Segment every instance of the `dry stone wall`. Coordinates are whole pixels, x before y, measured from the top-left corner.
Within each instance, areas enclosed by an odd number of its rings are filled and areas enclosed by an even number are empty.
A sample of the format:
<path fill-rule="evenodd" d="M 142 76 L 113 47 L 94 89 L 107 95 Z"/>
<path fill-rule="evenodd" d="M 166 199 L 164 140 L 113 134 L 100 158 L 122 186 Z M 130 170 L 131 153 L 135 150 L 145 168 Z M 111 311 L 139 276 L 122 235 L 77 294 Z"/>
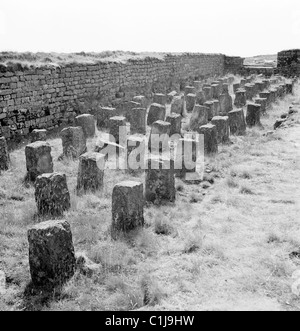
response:
<path fill-rule="evenodd" d="M 0 66 L 0 134 L 8 140 L 12 139 L 17 140 L 29 134 L 35 129 L 52 129 L 67 124 L 73 123 L 75 117 L 82 112 L 81 107 L 87 103 L 105 106 L 122 107 L 122 103 L 136 95 L 144 95 L 149 97 L 154 93 L 164 93 L 177 90 L 187 82 L 215 75 L 221 75 L 226 71 L 225 56 L 220 54 L 187 54 L 173 55 L 167 54 L 160 58 L 130 59 L 126 62 L 102 62 L 87 64 L 69 64 L 62 66 L 25 69 Z"/>

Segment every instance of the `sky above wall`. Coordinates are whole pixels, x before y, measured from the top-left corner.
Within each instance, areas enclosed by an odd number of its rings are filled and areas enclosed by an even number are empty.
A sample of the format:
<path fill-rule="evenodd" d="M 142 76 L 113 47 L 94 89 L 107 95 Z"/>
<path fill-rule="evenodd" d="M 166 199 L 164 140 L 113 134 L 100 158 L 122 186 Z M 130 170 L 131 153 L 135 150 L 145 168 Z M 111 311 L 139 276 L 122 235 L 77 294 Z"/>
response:
<path fill-rule="evenodd" d="M 140 52 L 190 52 L 221 53 L 229 55 L 246 56 L 273 54 L 285 49 L 300 48 L 300 0 L 247 0 L 115 0 L 0 0 L 0 51 L 61 52 L 97 52 L 109 50 L 118 50 Z"/>

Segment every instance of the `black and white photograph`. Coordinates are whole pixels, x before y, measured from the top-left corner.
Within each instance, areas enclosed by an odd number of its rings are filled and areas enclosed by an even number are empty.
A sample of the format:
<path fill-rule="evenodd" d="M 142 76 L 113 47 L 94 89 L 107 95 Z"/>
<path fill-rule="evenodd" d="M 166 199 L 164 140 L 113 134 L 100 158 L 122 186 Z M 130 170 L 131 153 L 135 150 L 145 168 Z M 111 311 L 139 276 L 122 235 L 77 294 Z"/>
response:
<path fill-rule="evenodd" d="M 94 311 L 99 312 L 98 327 L 139 327 L 201 327 L 200 312 L 241 311 L 300 311 L 300 0 L 294 0 L 185 0 L 0 0 L 0 312 L 35 311 Z"/>

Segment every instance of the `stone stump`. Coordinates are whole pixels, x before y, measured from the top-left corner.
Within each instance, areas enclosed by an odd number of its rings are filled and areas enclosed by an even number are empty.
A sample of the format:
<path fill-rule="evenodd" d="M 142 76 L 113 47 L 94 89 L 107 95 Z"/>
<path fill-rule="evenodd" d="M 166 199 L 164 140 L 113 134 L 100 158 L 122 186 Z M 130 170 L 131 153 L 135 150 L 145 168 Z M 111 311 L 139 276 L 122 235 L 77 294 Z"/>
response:
<path fill-rule="evenodd" d="M 96 115 L 97 125 L 98 128 L 108 128 L 109 119 L 117 115 L 117 111 L 116 108 L 106 107 L 102 107 L 97 111 Z"/>
<path fill-rule="evenodd" d="M 175 180 L 174 165 L 174 160 L 163 156 L 157 157 L 151 156 L 146 160 L 148 167 L 146 170 L 145 185 L 145 197 L 147 202 L 155 203 L 159 205 L 165 202 L 174 202 L 176 198 Z"/>
<path fill-rule="evenodd" d="M 171 124 L 169 122 L 161 121 L 157 121 L 152 124 L 151 131 L 149 138 L 149 143 L 148 145 L 149 149 L 153 154 L 156 150 L 157 151 L 163 152 L 168 151 L 169 145 L 171 128 Z"/>
<path fill-rule="evenodd" d="M 174 91 L 170 92 L 167 96 L 167 103 L 170 104 L 172 103 L 174 97 L 177 96 L 178 92 L 177 94 L 177 91 Z"/>
<path fill-rule="evenodd" d="M 233 110 L 233 103 L 232 98 L 228 93 L 226 94 L 221 94 L 219 98 L 220 106 L 220 115 L 227 116 L 228 113 L 232 110 Z"/>
<path fill-rule="evenodd" d="M 241 89 L 237 91 L 235 95 L 235 99 L 234 104 L 237 108 L 241 108 L 245 106 L 247 104 L 246 91 Z"/>
<path fill-rule="evenodd" d="M 271 102 L 271 95 L 269 91 L 266 91 L 259 93 L 259 97 L 265 99 L 267 99 L 267 107 L 270 106 Z"/>
<path fill-rule="evenodd" d="M 205 95 L 203 91 L 199 91 L 198 93 L 197 91 L 196 98 L 196 103 L 194 104 L 204 105 L 204 104 L 206 101 Z"/>
<path fill-rule="evenodd" d="M 99 153 L 105 155 L 105 160 L 107 161 L 108 160 L 112 162 L 115 167 L 115 169 L 119 169 L 119 157 L 121 154 L 125 149 L 125 147 L 105 139 L 98 139 L 96 145 L 94 149 L 94 152 Z"/>
<path fill-rule="evenodd" d="M 273 89 L 268 90 L 270 91 L 270 99 L 271 103 L 275 103 L 277 98 L 277 90 L 272 88 Z"/>
<path fill-rule="evenodd" d="M 134 102 L 141 105 L 141 108 L 146 108 L 146 110 L 148 106 L 148 102 L 146 97 L 144 96 L 137 96 L 133 97 L 133 102 Z"/>
<path fill-rule="evenodd" d="M 181 115 L 173 113 L 172 113 L 168 116 L 167 117 L 166 122 L 170 123 L 171 125 L 170 131 L 170 135 L 171 137 L 176 134 L 181 134 L 181 131 L 182 119 Z"/>
<path fill-rule="evenodd" d="M 245 84 L 246 95 L 247 100 L 252 100 L 254 96 L 254 92 L 253 85 L 249 84 Z"/>
<path fill-rule="evenodd" d="M 195 105 L 190 121 L 190 130 L 194 131 L 198 129 L 199 127 L 208 123 L 208 113 L 210 112 L 210 108 L 209 108 L 205 106 Z"/>
<path fill-rule="evenodd" d="M 235 83 L 237 84 L 233 84 L 233 89 L 234 93 L 236 93 L 238 89 L 239 90 L 241 87 L 240 83 Z"/>
<path fill-rule="evenodd" d="M 142 171 L 143 168 L 146 150 L 145 137 L 141 137 L 136 135 L 133 135 L 128 137 L 127 142 L 127 167 L 126 171 L 131 174 L 133 175 L 138 174 Z"/>
<path fill-rule="evenodd" d="M 5 171 L 9 169 L 10 163 L 10 157 L 8 151 L 8 149 L 5 137 L 0 137 L 0 171 Z"/>
<path fill-rule="evenodd" d="M 87 151 L 86 140 L 83 130 L 81 127 L 69 127 L 67 128 L 66 128 L 61 131 L 61 135 L 63 150 L 63 156 L 76 159 Z"/>
<path fill-rule="evenodd" d="M 126 125 L 126 118 L 122 116 L 116 116 L 109 119 L 109 127 L 110 139 L 117 144 L 121 144 L 123 145 L 126 141 L 127 135 L 126 137 L 127 132 Z M 124 134 L 124 138 L 123 136 Z"/>
<path fill-rule="evenodd" d="M 219 116 L 221 112 L 221 106 L 219 100 L 213 100 L 214 106 L 214 114 L 215 116 Z"/>
<path fill-rule="evenodd" d="M 63 220 L 59 221 L 52 220 L 47 222 L 43 222 L 33 226 L 28 231 L 29 253 L 29 263 L 31 276 L 33 284 L 37 287 L 53 288 L 57 286 L 61 286 L 70 279 L 74 275 L 76 262 L 71 230 L 69 223 Z"/>
<path fill-rule="evenodd" d="M 229 120 L 229 124 L 230 130 L 231 135 L 234 135 L 241 136 L 246 134 L 246 125 L 244 113 L 243 109 L 236 109 L 238 110 L 234 110 L 228 113 Z"/>
<path fill-rule="evenodd" d="M 211 87 L 204 87 L 203 89 L 203 93 L 204 91 L 206 101 L 212 100 L 213 98 L 213 92 Z"/>
<path fill-rule="evenodd" d="M 93 115 L 87 114 L 82 114 L 84 115 L 80 115 L 75 118 L 75 122 L 77 127 L 81 127 L 86 138 L 93 138 L 95 135 L 95 119 Z"/>
<path fill-rule="evenodd" d="M 171 113 L 175 113 L 181 115 L 181 117 L 184 113 L 184 99 L 180 96 L 175 96 L 173 99 L 171 106 Z"/>
<path fill-rule="evenodd" d="M 222 87 L 222 94 L 229 94 L 229 85 L 226 83 L 224 83 Z"/>
<path fill-rule="evenodd" d="M 132 108 L 128 113 L 128 118 L 130 125 L 130 130 L 131 134 L 141 134 L 145 135 L 146 133 L 146 123 L 147 109 L 145 108 Z"/>
<path fill-rule="evenodd" d="M 39 141 L 34 143 L 27 145 L 25 149 L 26 164 L 27 172 L 26 179 L 30 182 L 34 182 L 38 176 L 47 173 L 53 173 L 53 163 L 51 153 L 51 146 L 46 142 Z"/>
<path fill-rule="evenodd" d="M 159 104 L 165 106 L 167 102 L 167 96 L 164 94 L 160 94 L 161 93 L 157 94 L 154 94 L 153 99 L 153 103 L 156 104 L 154 103 Z"/>
<path fill-rule="evenodd" d="M 227 116 L 217 116 L 212 119 L 211 123 L 216 126 L 217 130 L 217 138 L 218 144 L 225 144 L 229 142 L 229 117 Z"/>
<path fill-rule="evenodd" d="M 32 131 L 31 136 L 31 143 L 33 143 L 39 141 L 46 141 L 47 137 L 47 130 L 45 129 L 36 129 Z"/>
<path fill-rule="evenodd" d="M 221 93 L 220 89 L 220 85 L 214 84 L 211 86 L 212 90 L 212 98 L 214 99 L 218 99 Z"/>
<path fill-rule="evenodd" d="M 263 98 L 255 98 L 254 101 L 255 104 L 259 104 L 261 107 L 261 113 L 266 113 L 267 107 L 267 99 Z"/>
<path fill-rule="evenodd" d="M 38 176 L 35 183 L 35 198 L 37 206 L 38 214 L 41 217 L 61 217 L 65 211 L 69 210 L 70 206 L 70 196 L 67 184 L 66 175 L 58 173 L 54 173 L 50 174 L 49 173 Z"/>
<path fill-rule="evenodd" d="M 113 239 L 118 239 L 118 237 L 133 230 L 144 226 L 144 207 L 145 203 L 144 199 L 143 184 L 138 182 L 130 181 L 126 181 L 118 184 L 114 186 L 112 197 L 112 221 L 111 234 Z"/>
<path fill-rule="evenodd" d="M 193 84 L 194 85 L 196 94 L 200 91 L 201 91 L 203 83 L 202 85 L 202 81 L 194 81 Z"/>
<path fill-rule="evenodd" d="M 187 96 L 189 94 L 196 94 L 196 88 L 193 86 L 186 86 L 185 89 L 185 95 Z"/>
<path fill-rule="evenodd" d="M 204 150 L 206 155 L 216 154 L 218 152 L 217 131 L 217 130 L 216 126 L 210 123 L 209 124 L 202 126 L 198 129 L 198 133 L 204 135 Z"/>
<path fill-rule="evenodd" d="M 82 155 L 79 160 L 79 165 L 77 181 L 77 194 L 83 194 L 87 192 L 95 192 L 103 188 L 103 184 L 105 164 L 105 156 L 99 153 L 93 152 L 89 152 Z"/>
<path fill-rule="evenodd" d="M 188 113 L 192 112 L 196 103 L 196 94 L 188 94 L 186 97 L 186 109 Z"/>
<path fill-rule="evenodd" d="M 150 126 L 155 122 L 161 120 L 159 121 L 164 121 L 166 116 L 166 107 L 159 104 L 153 103 L 150 107 L 147 120 L 147 125 Z"/>
<path fill-rule="evenodd" d="M 208 108 L 209 109 L 208 114 L 208 121 L 212 121 L 211 120 L 215 115 L 215 108 L 214 101 L 208 101 L 204 103 L 204 106 Z"/>
<path fill-rule="evenodd" d="M 247 111 L 246 122 L 248 126 L 248 127 L 261 126 L 260 118 L 261 116 L 261 107 L 259 104 L 249 103 L 247 106 Z"/>

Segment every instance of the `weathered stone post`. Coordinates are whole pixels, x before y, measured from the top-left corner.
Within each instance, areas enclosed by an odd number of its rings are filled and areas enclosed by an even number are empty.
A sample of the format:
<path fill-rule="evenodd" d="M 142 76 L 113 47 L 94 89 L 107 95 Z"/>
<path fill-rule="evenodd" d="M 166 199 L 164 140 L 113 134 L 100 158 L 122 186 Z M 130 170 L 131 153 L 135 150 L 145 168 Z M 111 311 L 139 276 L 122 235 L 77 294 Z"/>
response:
<path fill-rule="evenodd" d="M 48 173 L 37 177 L 35 184 L 35 198 L 37 205 L 38 215 L 41 217 L 61 217 L 65 211 L 66 211 L 71 207 L 70 200 L 70 196 L 68 188 L 66 179 L 66 175 L 58 173 L 54 173 L 50 174 Z"/>
<path fill-rule="evenodd" d="M 165 106 L 167 102 L 167 96 L 164 94 L 157 93 L 159 94 L 154 94 L 153 99 L 153 103 L 155 104 L 159 104 Z"/>
<path fill-rule="evenodd" d="M 167 96 L 167 103 L 170 104 L 171 104 L 175 96 L 176 98 L 177 94 L 177 91 L 174 91 L 170 92 Z"/>
<path fill-rule="evenodd" d="M 149 143 L 148 145 L 149 149 L 152 153 L 159 150 L 160 151 L 167 151 L 169 147 L 169 141 L 171 128 L 171 124 L 169 122 L 161 121 L 156 121 L 156 122 L 152 124 L 151 132 L 149 138 Z"/>
<path fill-rule="evenodd" d="M 146 134 L 146 123 L 147 109 L 145 108 L 132 108 L 128 113 L 128 119 L 130 123 L 130 130 L 131 134 Z"/>
<path fill-rule="evenodd" d="M 27 172 L 26 179 L 31 182 L 34 182 L 39 175 L 46 173 L 53 173 L 53 163 L 51 153 L 51 146 L 46 142 L 39 141 L 34 143 L 27 145 L 25 149 L 26 163 Z"/>
<path fill-rule="evenodd" d="M 113 239 L 118 239 L 118 237 L 130 231 L 140 227 L 144 227 L 144 207 L 145 203 L 144 199 L 143 184 L 137 182 L 130 181 L 126 182 L 123 182 L 116 185 L 113 190 L 112 199 L 112 221 L 111 234 Z"/>
<path fill-rule="evenodd" d="M 271 95 L 269 91 L 266 91 L 259 93 L 259 97 L 265 99 L 267 99 L 267 107 L 270 105 L 271 101 Z"/>
<path fill-rule="evenodd" d="M 57 286 L 61 286 L 73 276 L 75 272 L 75 267 L 76 263 L 75 254 L 70 226 L 67 221 L 53 221 L 43 222 L 35 225 L 28 230 L 29 254 L 29 259 L 30 271 L 33 284 L 38 287 L 44 287 L 53 288 Z"/>
<path fill-rule="evenodd" d="M 86 138 L 93 138 L 95 135 L 95 119 L 93 115 L 87 114 L 82 114 L 84 115 L 80 115 L 75 118 L 76 124 L 76 126 L 81 127 L 83 131 Z"/>
<path fill-rule="evenodd" d="M 9 169 L 10 161 L 10 157 L 8 151 L 8 149 L 5 137 L 0 137 L 0 171 L 5 171 Z"/>
<path fill-rule="evenodd" d="M 225 116 L 232 110 L 233 110 L 233 104 L 232 97 L 228 94 L 230 93 L 225 93 L 227 94 L 221 94 L 219 98 L 220 106 L 220 115 Z"/>
<path fill-rule="evenodd" d="M 205 95 L 203 91 L 202 90 L 198 92 L 197 91 L 196 98 L 196 103 L 194 104 L 204 105 L 204 104 L 206 101 Z"/>
<path fill-rule="evenodd" d="M 127 142 L 127 167 L 126 171 L 129 173 L 134 175 L 140 173 L 143 168 L 143 167 L 145 160 L 146 152 L 146 148 L 145 137 L 141 137 L 136 135 L 133 135 L 128 137 Z"/>
<path fill-rule="evenodd" d="M 198 129 L 199 127 L 208 123 L 208 113 L 210 112 L 210 108 L 209 108 L 205 106 L 195 105 L 190 121 L 190 130 L 194 131 Z"/>
<path fill-rule="evenodd" d="M 196 88 L 193 86 L 186 86 L 185 89 L 185 95 L 192 94 L 196 94 Z"/>
<path fill-rule="evenodd" d="M 218 99 L 221 93 L 220 89 L 220 85 L 214 84 L 211 86 L 212 90 L 212 98 L 214 99 Z"/>
<path fill-rule="evenodd" d="M 61 131 L 61 135 L 63 150 L 63 156 L 65 157 L 74 158 L 74 159 L 85 153 L 87 149 L 86 143 L 86 139 L 82 128 L 80 127 L 69 127 L 67 128 L 66 128 Z"/>
<path fill-rule="evenodd" d="M 37 141 L 46 141 L 47 135 L 47 130 L 45 129 L 40 129 L 42 130 L 36 129 L 32 131 L 31 136 L 31 143 L 33 143 Z"/>
<path fill-rule="evenodd" d="M 188 113 L 192 112 L 196 103 L 196 94 L 188 94 L 186 97 L 186 109 Z"/>
<path fill-rule="evenodd" d="M 181 131 L 182 119 L 181 115 L 175 113 L 171 113 L 168 117 L 167 115 L 166 123 L 167 122 L 171 124 L 170 132 L 170 136 L 172 136 L 176 134 L 181 134 Z"/>
<path fill-rule="evenodd" d="M 246 91 L 241 89 L 237 91 L 235 95 L 235 99 L 234 104 L 237 108 L 241 108 L 245 106 L 247 104 Z"/>
<path fill-rule="evenodd" d="M 259 104 L 261 107 L 261 113 L 266 113 L 267 107 L 267 99 L 265 98 L 255 98 L 254 101 L 255 104 Z"/>
<path fill-rule="evenodd" d="M 126 131 L 126 118 L 122 116 L 116 116 L 109 119 L 109 128 L 110 138 L 112 138 L 113 137 L 115 141 L 114 142 L 118 144 L 120 144 L 122 143 L 121 139 L 122 140 L 120 129 L 121 127 L 122 129 L 121 130 L 124 130 L 124 135 Z M 126 141 L 126 137 L 125 135 L 125 139 Z"/>
<path fill-rule="evenodd" d="M 204 146 L 205 154 L 208 155 L 214 154 L 218 153 L 217 129 L 216 126 L 210 123 L 209 124 L 202 126 L 198 129 L 198 133 L 204 135 Z"/>
<path fill-rule="evenodd" d="M 215 108 L 214 101 L 208 101 L 204 103 L 204 106 L 208 108 L 209 109 L 208 114 L 208 121 L 212 121 L 211 120 L 215 115 Z"/>
<path fill-rule="evenodd" d="M 99 153 L 93 152 L 89 152 L 82 155 L 79 160 L 79 165 L 77 181 L 77 194 L 83 194 L 87 192 L 95 192 L 103 188 L 103 182 L 105 166 L 105 155 Z"/>
<path fill-rule="evenodd" d="M 244 113 L 243 109 L 236 109 L 238 110 L 234 110 L 228 113 L 229 119 L 229 123 L 230 131 L 231 135 L 238 135 L 236 136 L 245 135 L 246 133 L 246 125 Z"/>
<path fill-rule="evenodd" d="M 203 87 L 203 93 L 204 91 L 206 101 L 212 100 L 213 98 L 213 92 L 211 87 Z"/>
<path fill-rule="evenodd" d="M 217 138 L 218 144 L 225 144 L 229 142 L 229 117 L 227 116 L 217 116 L 212 119 L 211 123 L 216 126 L 217 130 Z"/>
<path fill-rule="evenodd" d="M 148 105 L 148 102 L 146 97 L 144 96 L 137 96 L 133 97 L 133 102 L 135 102 L 141 105 L 141 108 L 143 108 L 147 109 Z"/>
<path fill-rule="evenodd" d="M 175 96 L 173 99 L 171 106 L 171 113 L 175 113 L 180 115 L 183 116 L 184 112 L 184 100 L 182 96 Z"/>
<path fill-rule="evenodd" d="M 246 122 L 248 126 L 250 128 L 257 125 L 260 126 L 261 126 L 260 118 L 261 114 L 261 107 L 259 104 L 249 103 L 247 106 L 247 111 Z"/>
<path fill-rule="evenodd" d="M 241 87 L 240 83 L 235 83 L 237 84 L 233 84 L 233 89 L 234 93 L 236 93 L 238 89 L 239 90 Z"/>
<path fill-rule="evenodd" d="M 147 202 L 151 202 L 157 204 L 162 204 L 164 201 L 169 202 L 174 202 L 176 198 L 175 180 L 174 165 L 174 160 L 164 156 L 157 157 L 151 156 L 146 160 L 148 167 L 146 170 L 145 189 L 145 196 Z"/>
<path fill-rule="evenodd" d="M 155 122 L 159 120 L 162 121 L 164 121 L 166 116 L 166 107 L 159 104 L 153 103 L 150 107 L 147 120 L 147 125 L 150 126 Z"/>
<path fill-rule="evenodd" d="M 97 122 L 97 127 L 100 128 L 106 128 L 108 127 L 109 119 L 117 115 L 117 111 L 116 108 L 106 107 L 101 107 L 97 112 L 96 116 Z"/>

